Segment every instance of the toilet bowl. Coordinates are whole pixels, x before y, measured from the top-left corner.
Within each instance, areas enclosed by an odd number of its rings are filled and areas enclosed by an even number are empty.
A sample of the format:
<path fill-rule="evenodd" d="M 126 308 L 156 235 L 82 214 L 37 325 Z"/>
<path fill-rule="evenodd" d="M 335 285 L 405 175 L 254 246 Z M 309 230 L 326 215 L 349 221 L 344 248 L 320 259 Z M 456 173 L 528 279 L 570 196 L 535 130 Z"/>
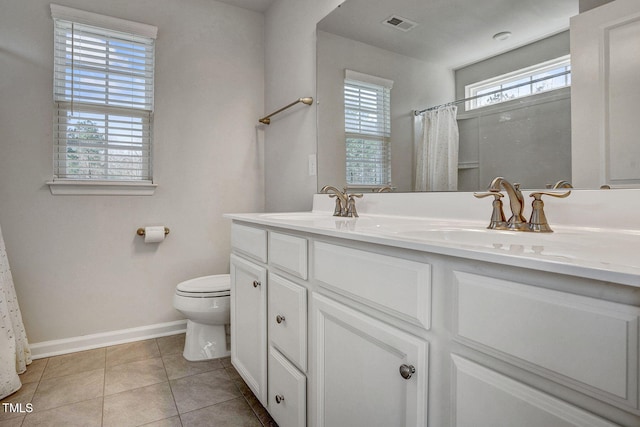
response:
<path fill-rule="evenodd" d="M 187 329 L 183 356 L 190 361 L 212 359 L 229 356 L 225 326 L 230 323 L 230 274 L 224 274 L 200 277 L 182 282 L 177 285 L 173 300 L 173 306 L 187 318 Z"/>

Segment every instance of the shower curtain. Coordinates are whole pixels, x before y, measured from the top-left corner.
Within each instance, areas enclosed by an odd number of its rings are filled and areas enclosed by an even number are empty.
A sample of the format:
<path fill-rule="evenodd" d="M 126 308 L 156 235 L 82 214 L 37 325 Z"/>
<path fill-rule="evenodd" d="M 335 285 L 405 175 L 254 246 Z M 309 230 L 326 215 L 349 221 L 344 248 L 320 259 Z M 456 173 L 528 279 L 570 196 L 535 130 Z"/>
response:
<path fill-rule="evenodd" d="M 416 152 L 416 170 L 414 186 L 414 191 L 457 191 L 459 136 L 456 116 L 458 107 L 451 105 L 428 111 L 415 118 L 422 121 L 422 136 L 417 143 Z"/>
<path fill-rule="evenodd" d="M 18 374 L 25 371 L 27 365 L 31 363 L 31 354 L 28 344 L 16 295 L 7 257 L 1 227 L 0 230 L 0 399 L 12 394 L 22 386 Z"/>

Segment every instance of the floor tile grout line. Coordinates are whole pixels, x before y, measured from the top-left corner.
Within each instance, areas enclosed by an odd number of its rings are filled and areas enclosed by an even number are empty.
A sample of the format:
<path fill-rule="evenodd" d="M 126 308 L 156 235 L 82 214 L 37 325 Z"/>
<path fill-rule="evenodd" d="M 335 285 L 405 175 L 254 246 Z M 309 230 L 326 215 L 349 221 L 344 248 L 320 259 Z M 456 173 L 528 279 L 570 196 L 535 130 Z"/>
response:
<path fill-rule="evenodd" d="M 268 427 L 263 422 L 256 410 L 252 406 L 248 399 L 240 389 L 237 381 L 232 380 L 232 381 L 249 407 L 252 412 L 257 419 L 260 424 L 264 427 Z M 243 382 L 247 388 L 247 389 L 253 396 L 253 391 L 249 388 L 241 377 L 238 379 Z M 227 367 L 223 367 L 226 373 L 230 376 Z M 256 399 L 256 400 L 262 407 L 262 404 Z M 231 366 L 234 370 L 236 368 L 231 365 Z M 265 410 L 266 412 L 266 407 Z"/>
<path fill-rule="evenodd" d="M 46 359 L 47 363 L 38 382 L 46 381 L 58 378 L 62 378 L 87 372 L 102 368 L 97 368 L 76 372 L 69 373 L 62 375 L 58 375 L 45 378 L 44 377 L 46 369 L 49 367 L 49 361 L 54 357 L 60 357 L 58 356 L 54 356 Z M 76 354 L 89 351 L 100 350 L 99 349 L 85 350 L 79 352 L 73 353 L 69 353 L 62 356 L 64 356 L 72 354 Z M 105 352 L 105 361 L 106 359 L 106 351 Z M 101 348 L 106 349 L 106 347 Z"/>
<path fill-rule="evenodd" d="M 198 408 L 193 409 L 180 414 L 178 415 L 184 415 L 198 411 L 208 408 L 209 408 L 238 399 L 243 399 L 244 401 L 244 398 L 241 393 L 240 396 L 231 397 L 225 400 L 214 403 L 213 404 Z"/>
<path fill-rule="evenodd" d="M 41 414 L 48 411 L 55 411 L 60 409 L 63 408 L 75 405 L 88 402 L 103 397 L 99 396 L 93 398 L 75 402 L 71 402 L 63 404 L 62 405 L 46 409 L 41 411 L 35 412 L 35 411 L 30 414 Z M 22 425 L 26 419 L 26 415 L 30 415 L 29 414 L 28 412 L 23 419 L 22 423 L 20 424 Z"/>
<path fill-rule="evenodd" d="M 30 399 L 32 404 L 37 392 L 40 387 L 44 373 L 48 365 L 50 358 L 46 358 L 45 366 L 44 366 L 41 374 L 37 382 L 37 384 L 33 394 Z M 26 414 L 23 418 L 20 424 L 21 427 L 24 423 L 28 414 Z"/>
<path fill-rule="evenodd" d="M 171 384 L 165 362 L 162 352 L 160 352 L 159 346 L 156 339 L 155 338 L 157 346 L 158 345 L 158 349 L 160 354 L 160 358 L 162 362 L 164 371 L 167 378 L 168 385 L 170 390 L 174 405 L 176 409 L 177 414 L 181 427 L 183 424 L 181 415 L 178 409 L 178 407 L 174 392 L 173 393 L 173 388 Z"/>

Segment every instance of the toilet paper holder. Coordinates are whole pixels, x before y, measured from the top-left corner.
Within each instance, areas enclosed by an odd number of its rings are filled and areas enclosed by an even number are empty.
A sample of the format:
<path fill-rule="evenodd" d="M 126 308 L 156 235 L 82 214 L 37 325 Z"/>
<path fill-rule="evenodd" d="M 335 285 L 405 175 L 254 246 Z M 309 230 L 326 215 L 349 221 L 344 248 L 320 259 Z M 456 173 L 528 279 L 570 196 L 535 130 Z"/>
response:
<path fill-rule="evenodd" d="M 145 236 L 145 229 L 143 228 L 138 228 L 136 234 L 140 236 Z M 164 227 L 164 232 L 165 236 L 169 234 L 170 233 L 170 229 L 168 227 Z"/>

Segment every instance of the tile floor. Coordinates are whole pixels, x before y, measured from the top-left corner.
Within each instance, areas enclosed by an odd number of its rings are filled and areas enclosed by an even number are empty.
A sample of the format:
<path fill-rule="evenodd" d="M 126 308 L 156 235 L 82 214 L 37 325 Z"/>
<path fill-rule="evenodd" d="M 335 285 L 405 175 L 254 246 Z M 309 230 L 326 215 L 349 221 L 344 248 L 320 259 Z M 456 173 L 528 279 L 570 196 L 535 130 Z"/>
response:
<path fill-rule="evenodd" d="M 278 427 L 273 421 L 231 365 L 229 358 L 198 362 L 189 362 L 183 358 L 184 334 L 35 360 L 20 377 L 23 385 L 18 392 L 4 399 L 0 403 L 22 403 L 23 413 L 7 411 L 8 405 L 0 405 L 0 427 L 37 426 L 68 427 L 114 426 L 118 427 L 135 426 L 164 427 L 217 426 Z M 32 405 L 33 412 L 27 413 L 27 403 Z"/>

